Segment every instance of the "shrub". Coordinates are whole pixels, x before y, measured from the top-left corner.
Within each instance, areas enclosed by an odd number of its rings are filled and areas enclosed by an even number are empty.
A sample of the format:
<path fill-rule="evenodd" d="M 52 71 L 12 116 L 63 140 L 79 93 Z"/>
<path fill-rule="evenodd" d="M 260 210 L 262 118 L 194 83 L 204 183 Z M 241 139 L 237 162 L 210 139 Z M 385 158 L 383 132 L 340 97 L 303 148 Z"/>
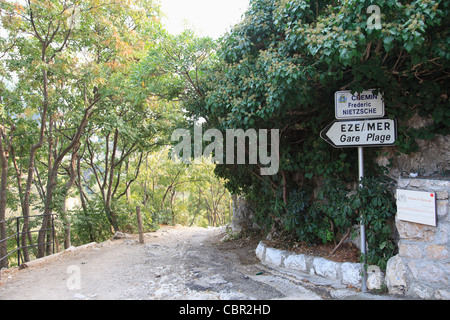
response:
<path fill-rule="evenodd" d="M 395 199 L 390 191 L 392 182 L 383 176 L 379 178 L 364 178 L 362 182 L 364 187 L 351 191 L 343 181 L 334 179 L 326 180 L 319 191 L 316 201 L 311 203 L 305 191 L 295 191 L 291 192 L 289 200 L 283 220 L 285 228 L 295 233 L 299 241 L 315 244 L 320 243 L 337 242 L 339 236 L 346 234 L 356 224 L 363 221 L 366 229 L 366 239 L 368 246 L 366 256 L 368 264 L 376 264 L 382 268 L 386 267 L 387 260 L 395 253 L 396 248 L 392 236 L 392 232 L 389 220 L 395 215 Z"/>

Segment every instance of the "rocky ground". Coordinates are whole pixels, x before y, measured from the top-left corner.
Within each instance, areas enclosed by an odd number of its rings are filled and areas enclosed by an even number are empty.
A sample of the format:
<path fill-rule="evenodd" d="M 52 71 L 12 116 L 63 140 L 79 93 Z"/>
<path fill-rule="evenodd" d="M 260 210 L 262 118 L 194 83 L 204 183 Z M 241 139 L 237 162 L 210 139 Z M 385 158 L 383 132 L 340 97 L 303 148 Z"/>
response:
<path fill-rule="evenodd" d="M 63 300 L 240 300 L 300 299 L 305 300 L 344 299 L 380 299 L 377 297 L 362 293 L 350 288 L 334 287 L 331 283 L 306 275 L 301 277 L 270 268 L 261 264 L 255 254 L 255 249 L 258 243 L 254 241 L 220 241 L 226 235 L 223 228 L 209 228 L 163 227 L 156 232 L 145 234 L 145 244 L 139 244 L 136 235 L 92 245 L 82 250 L 67 251 L 50 260 L 29 267 L 22 270 L 3 270 L 0 288 L 0 300 L 18 299 Z"/>

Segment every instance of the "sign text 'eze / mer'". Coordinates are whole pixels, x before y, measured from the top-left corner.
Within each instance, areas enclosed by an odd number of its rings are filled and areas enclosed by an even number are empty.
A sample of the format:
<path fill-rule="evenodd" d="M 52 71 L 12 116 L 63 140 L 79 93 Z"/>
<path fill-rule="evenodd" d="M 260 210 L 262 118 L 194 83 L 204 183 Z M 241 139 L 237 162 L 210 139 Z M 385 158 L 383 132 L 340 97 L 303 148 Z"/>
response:
<path fill-rule="evenodd" d="M 334 121 L 320 132 L 320 137 L 335 147 L 362 147 L 366 146 L 370 147 L 379 146 L 393 145 L 396 140 L 397 131 L 396 126 L 396 121 L 391 119 L 369 119 L 365 120 Z"/>

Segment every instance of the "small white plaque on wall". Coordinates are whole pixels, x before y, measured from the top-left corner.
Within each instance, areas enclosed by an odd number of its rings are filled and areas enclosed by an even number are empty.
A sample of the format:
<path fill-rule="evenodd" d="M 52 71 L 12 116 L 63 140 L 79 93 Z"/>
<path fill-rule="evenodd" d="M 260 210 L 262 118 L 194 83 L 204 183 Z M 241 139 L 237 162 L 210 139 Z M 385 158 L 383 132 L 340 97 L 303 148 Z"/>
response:
<path fill-rule="evenodd" d="M 436 208 L 435 193 L 429 192 L 405 190 L 397 189 L 397 218 L 401 220 L 427 225 L 436 226 Z"/>

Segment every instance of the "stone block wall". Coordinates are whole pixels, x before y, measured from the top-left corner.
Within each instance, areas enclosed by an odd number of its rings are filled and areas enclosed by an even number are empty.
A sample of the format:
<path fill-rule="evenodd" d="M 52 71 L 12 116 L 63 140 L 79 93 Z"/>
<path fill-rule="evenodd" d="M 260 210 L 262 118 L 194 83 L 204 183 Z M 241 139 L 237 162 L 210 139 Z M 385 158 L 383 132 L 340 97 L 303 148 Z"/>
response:
<path fill-rule="evenodd" d="M 445 136 L 436 134 L 432 140 L 424 140 L 416 139 L 418 147 L 416 152 L 409 154 L 399 154 L 397 148 L 391 146 L 380 148 L 380 155 L 375 161 L 380 165 L 390 169 L 388 175 L 396 181 L 398 177 L 407 176 L 411 174 L 417 174 L 423 177 L 430 177 L 434 175 L 439 175 L 446 172 L 450 172 L 450 135 Z M 433 125 L 434 121 L 431 117 L 427 118 L 420 117 L 417 113 L 402 125 L 408 127 L 418 129 Z"/>
<path fill-rule="evenodd" d="M 328 260 L 324 258 L 311 256 L 303 254 L 298 254 L 274 248 L 268 247 L 264 242 L 260 242 L 256 250 L 256 254 L 262 263 L 284 268 L 289 270 L 317 275 L 330 280 L 338 284 L 345 286 L 350 285 L 356 287 L 361 287 L 361 277 L 362 267 L 360 263 L 352 263 L 348 262 L 340 263 Z"/>
<path fill-rule="evenodd" d="M 259 230 L 259 226 L 254 222 L 254 210 L 251 203 L 247 202 L 244 197 L 240 196 L 233 195 L 232 200 L 233 198 L 233 217 L 232 221 L 230 225 L 232 235 L 233 234 L 238 234 L 244 232 L 250 231 Z"/>
<path fill-rule="evenodd" d="M 431 226 L 396 219 L 395 223 L 399 238 L 398 245 L 399 253 L 388 261 L 385 280 L 390 294 L 399 294 L 424 299 L 439 299 L 450 300 L 450 294 L 450 180 L 412 178 L 398 179 L 398 188 L 417 191 L 436 192 L 437 227 Z"/>

